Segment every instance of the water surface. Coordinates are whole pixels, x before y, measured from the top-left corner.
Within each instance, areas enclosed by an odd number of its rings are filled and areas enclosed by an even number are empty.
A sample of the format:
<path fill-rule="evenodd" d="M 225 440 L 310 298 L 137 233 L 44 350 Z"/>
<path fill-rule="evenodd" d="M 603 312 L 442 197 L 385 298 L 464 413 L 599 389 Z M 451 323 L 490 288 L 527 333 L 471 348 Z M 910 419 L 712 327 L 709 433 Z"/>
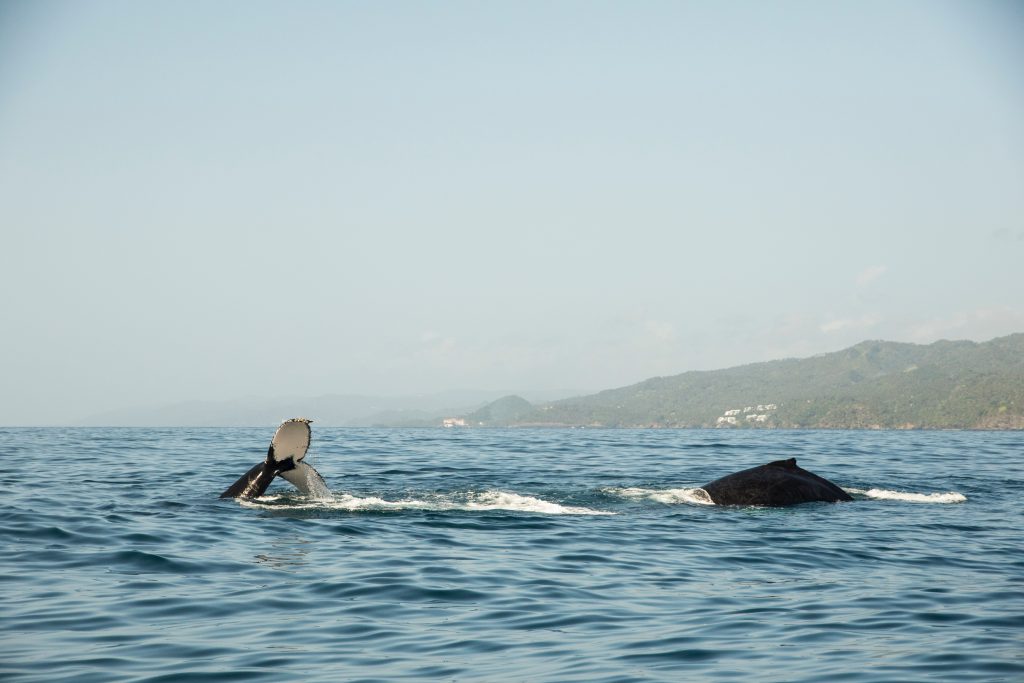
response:
<path fill-rule="evenodd" d="M 0 429 L 2 457 L 0 674 L 16 681 L 418 680 L 670 681 L 689 680 L 867 681 L 893 680 L 1019 681 L 1024 679 L 1024 555 L 1021 551 L 1024 435 L 1012 432 L 848 432 L 653 430 L 351 430 L 316 427 L 310 458 L 333 490 L 331 500 L 306 500 L 281 481 L 257 502 L 218 500 L 218 494 L 265 454 L 273 429 Z M 788 457 L 854 493 L 854 503 L 812 503 L 785 509 L 727 508 L 704 504 L 695 487 L 732 471 Z"/>

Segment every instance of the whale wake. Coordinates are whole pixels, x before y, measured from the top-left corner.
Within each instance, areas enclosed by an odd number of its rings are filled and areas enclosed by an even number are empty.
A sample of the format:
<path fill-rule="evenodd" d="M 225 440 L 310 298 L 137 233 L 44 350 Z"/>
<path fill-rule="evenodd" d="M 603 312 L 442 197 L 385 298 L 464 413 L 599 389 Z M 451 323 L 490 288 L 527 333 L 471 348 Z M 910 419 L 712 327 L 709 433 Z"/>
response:
<path fill-rule="evenodd" d="M 712 505 L 714 504 L 709 495 L 701 487 L 687 488 L 653 489 L 636 487 L 612 488 L 601 489 L 607 495 L 633 500 L 647 500 L 668 505 L 681 504 Z"/>
<path fill-rule="evenodd" d="M 666 505 L 716 505 L 701 487 L 657 488 L 625 487 L 608 487 L 600 490 L 607 495 L 635 501 L 650 501 Z M 924 493 L 899 491 L 876 488 L 864 489 L 843 487 L 844 491 L 859 500 L 877 500 L 932 504 L 953 504 L 966 502 L 968 497 L 958 492 L 932 492 Z"/>
<path fill-rule="evenodd" d="M 846 491 L 852 495 L 877 500 L 885 500 L 918 503 L 950 504 L 955 503 L 962 503 L 967 501 L 967 497 L 960 492 L 943 492 L 921 493 L 898 491 L 873 488 L 866 490 L 847 487 Z"/>
<path fill-rule="evenodd" d="M 308 498 L 291 495 L 267 495 L 254 499 L 239 499 L 239 503 L 246 507 L 261 509 L 273 509 L 359 511 L 390 511 L 413 510 L 442 511 L 506 511 L 553 515 L 611 515 L 616 513 L 577 506 L 565 505 L 532 496 L 497 490 L 442 494 L 422 494 L 418 497 L 389 500 L 376 496 L 358 496 L 342 493 L 329 497 Z"/>

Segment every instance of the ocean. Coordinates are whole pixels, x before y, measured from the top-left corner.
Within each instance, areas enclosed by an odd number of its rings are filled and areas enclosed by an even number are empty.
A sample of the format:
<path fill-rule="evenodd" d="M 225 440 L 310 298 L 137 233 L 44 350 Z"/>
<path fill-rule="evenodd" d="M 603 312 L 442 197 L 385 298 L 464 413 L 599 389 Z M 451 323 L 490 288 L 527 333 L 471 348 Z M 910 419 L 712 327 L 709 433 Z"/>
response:
<path fill-rule="evenodd" d="M 324 475 L 333 495 L 327 500 L 306 499 L 280 479 L 257 501 L 220 500 L 217 495 L 264 455 L 275 428 L 1 428 L 0 679 L 7 681 L 731 681 L 1024 681 L 1024 434 L 1017 432 L 894 432 L 727 430 L 390 430 L 319 428 L 314 422 L 309 461 Z M 727 473 L 787 457 L 853 493 L 853 503 L 810 503 L 784 509 L 708 506 L 694 489 Z"/>

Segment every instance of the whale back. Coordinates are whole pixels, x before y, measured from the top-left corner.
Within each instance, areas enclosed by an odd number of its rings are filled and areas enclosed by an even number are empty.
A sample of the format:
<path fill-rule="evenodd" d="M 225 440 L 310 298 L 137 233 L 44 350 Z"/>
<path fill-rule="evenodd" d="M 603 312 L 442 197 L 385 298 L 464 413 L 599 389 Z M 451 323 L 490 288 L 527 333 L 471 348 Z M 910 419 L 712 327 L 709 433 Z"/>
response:
<path fill-rule="evenodd" d="M 816 501 L 832 502 L 853 500 L 846 492 L 831 482 L 798 466 L 794 457 L 769 463 L 737 472 L 718 479 L 702 487 L 706 491 L 713 502 L 719 505 L 783 506 Z"/>

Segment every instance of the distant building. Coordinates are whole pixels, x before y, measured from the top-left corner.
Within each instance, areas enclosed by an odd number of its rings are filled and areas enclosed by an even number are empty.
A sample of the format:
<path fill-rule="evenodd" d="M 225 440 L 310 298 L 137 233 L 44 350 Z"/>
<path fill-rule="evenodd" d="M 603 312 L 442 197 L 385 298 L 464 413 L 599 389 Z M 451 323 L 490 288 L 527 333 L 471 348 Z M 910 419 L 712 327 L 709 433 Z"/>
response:
<path fill-rule="evenodd" d="M 716 426 L 735 425 L 739 424 L 737 416 L 742 415 L 747 422 L 752 422 L 763 423 L 767 422 L 769 417 L 768 412 L 777 409 L 777 404 L 759 404 L 756 406 L 748 406 L 742 409 L 732 409 L 726 410 L 722 416 L 716 419 Z"/>
<path fill-rule="evenodd" d="M 442 421 L 442 425 L 444 428 L 463 427 L 467 426 L 465 419 L 461 418 L 444 418 Z"/>

